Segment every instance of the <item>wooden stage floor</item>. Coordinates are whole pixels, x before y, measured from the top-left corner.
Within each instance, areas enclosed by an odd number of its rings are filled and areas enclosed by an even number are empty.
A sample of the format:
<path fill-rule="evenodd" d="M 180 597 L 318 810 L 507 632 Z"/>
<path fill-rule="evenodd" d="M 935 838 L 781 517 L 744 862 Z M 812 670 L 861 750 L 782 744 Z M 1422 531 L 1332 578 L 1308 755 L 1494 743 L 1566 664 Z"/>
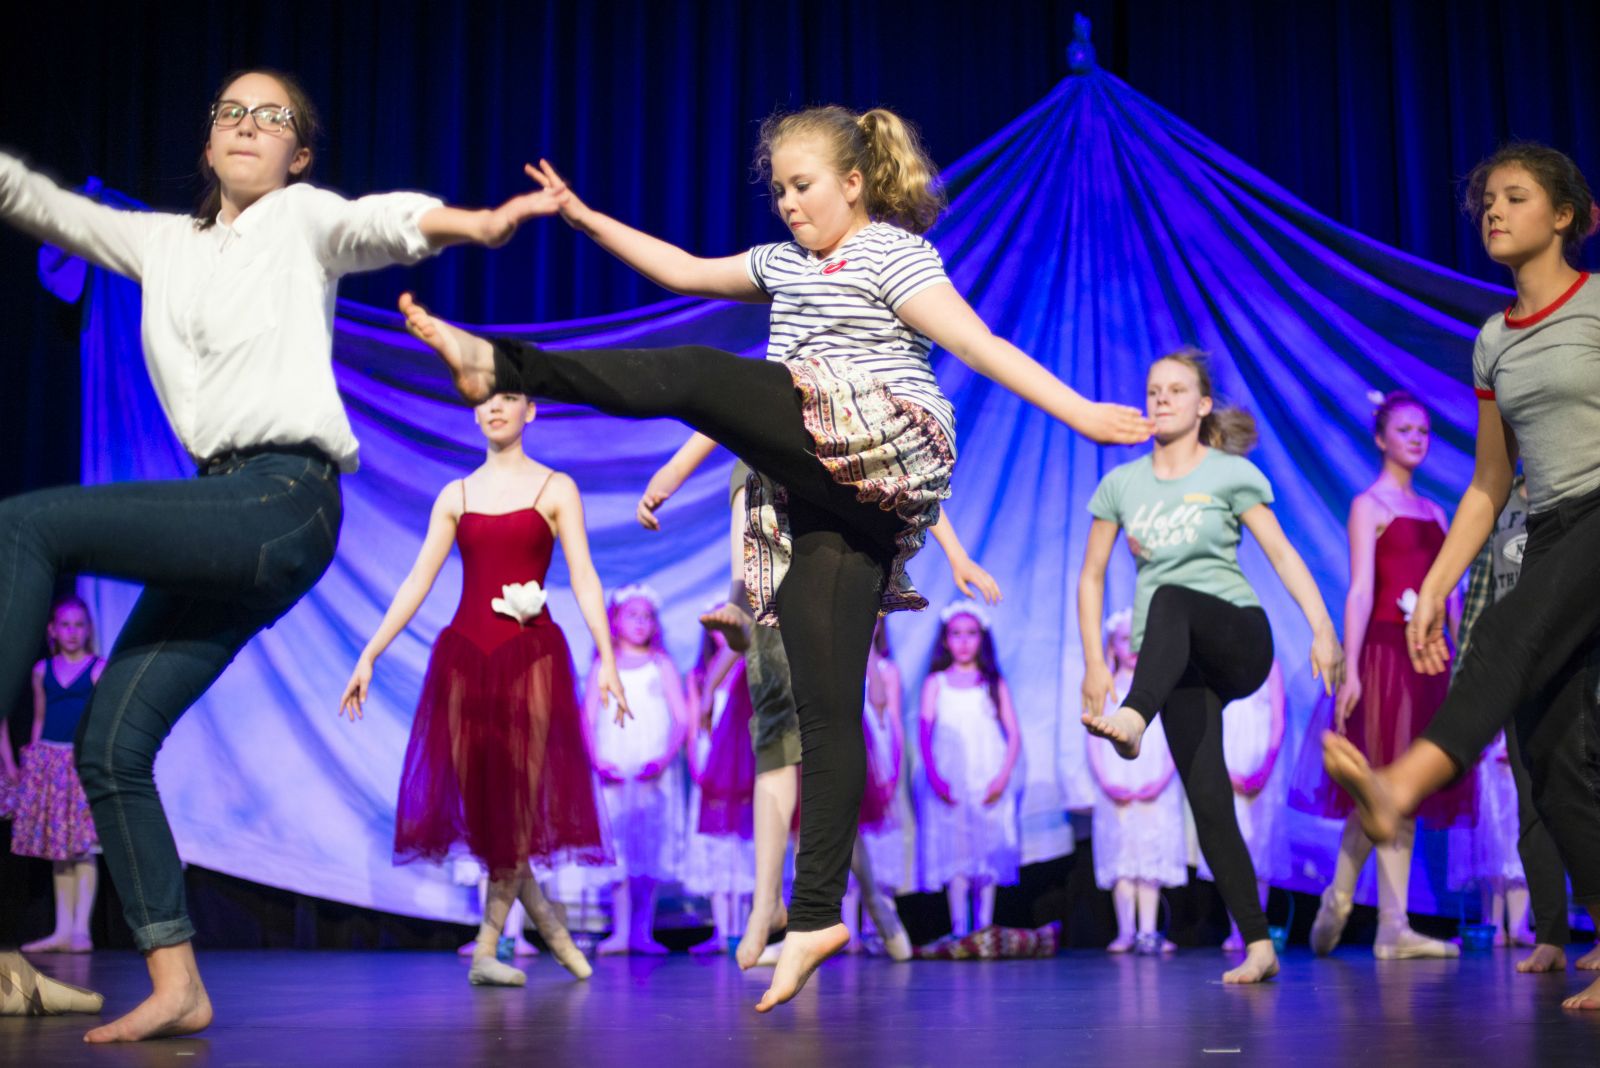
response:
<path fill-rule="evenodd" d="M 524 989 L 472 989 L 463 960 L 441 953 L 247 951 L 203 953 L 201 962 L 217 1012 L 217 1023 L 200 1037 L 125 1047 L 86 1048 L 79 1039 L 94 1018 L 0 1019 L 0 1064 L 39 1068 L 57 1065 L 439 1065 L 640 1066 L 644 1068 L 822 1065 L 828 1068 L 1063 1064 L 1158 1065 L 1560 1066 L 1600 1064 L 1600 1012 L 1564 1012 L 1559 999 L 1581 988 L 1592 973 L 1518 976 L 1509 950 L 1443 962 L 1375 962 L 1367 948 L 1351 947 L 1324 961 L 1292 949 L 1280 978 L 1257 988 L 1222 987 L 1223 956 L 1215 950 L 1187 950 L 1166 961 L 1075 951 L 1047 961 L 892 963 L 872 957 L 831 961 L 793 1004 L 766 1018 L 752 1012 L 767 972 L 740 973 L 730 958 L 603 959 L 588 983 L 575 983 L 546 956 L 532 962 Z M 147 990 L 141 959 L 130 953 L 101 953 L 85 958 L 32 958 L 51 974 L 105 992 L 108 1010 L 125 1011 Z"/>

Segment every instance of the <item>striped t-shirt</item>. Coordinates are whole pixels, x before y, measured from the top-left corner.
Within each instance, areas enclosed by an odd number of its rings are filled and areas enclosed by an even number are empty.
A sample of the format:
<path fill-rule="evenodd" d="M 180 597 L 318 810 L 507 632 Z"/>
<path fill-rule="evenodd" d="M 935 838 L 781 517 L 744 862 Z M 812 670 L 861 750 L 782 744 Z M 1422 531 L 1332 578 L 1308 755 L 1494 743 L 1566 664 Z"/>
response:
<path fill-rule="evenodd" d="M 931 341 L 902 322 L 895 312 L 916 293 L 949 281 L 937 250 L 924 239 L 888 223 L 873 222 L 848 239 L 826 259 L 819 259 L 796 241 L 757 246 L 749 251 L 747 267 L 751 281 L 772 298 L 767 359 L 785 361 L 811 356 L 846 358 L 881 381 L 895 398 L 917 406 L 933 417 L 954 449 L 955 441 L 953 408 L 940 389 L 929 361 Z"/>

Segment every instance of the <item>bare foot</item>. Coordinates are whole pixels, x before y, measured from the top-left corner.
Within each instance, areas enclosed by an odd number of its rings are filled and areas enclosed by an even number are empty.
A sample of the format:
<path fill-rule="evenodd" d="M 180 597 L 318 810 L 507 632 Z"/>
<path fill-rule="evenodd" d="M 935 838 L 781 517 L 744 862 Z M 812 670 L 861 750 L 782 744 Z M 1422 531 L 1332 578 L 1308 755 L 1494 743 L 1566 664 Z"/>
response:
<path fill-rule="evenodd" d="M 634 939 L 630 944 L 630 951 L 637 954 L 656 956 L 662 956 L 669 955 L 671 951 L 652 937 L 647 935 Z"/>
<path fill-rule="evenodd" d="M 1224 973 L 1222 981 L 1226 984 L 1253 984 L 1263 982 L 1276 976 L 1280 970 L 1277 956 L 1270 940 L 1251 942 L 1246 948 L 1246 958 L 1240 965 Z"/>
<path fill-rule="evenodd" d="M 1396 836 L 1401 815 L 1382 774 L 1373 770 L 1363 754 L 1349 740 L 1326 730 L 1323 734 L 1324 766 L 1329 775 L 1354 801 L 1364 833 L 1376 844 L 1391 842 Z"/>
<path fill-rule="evenodd" d="M 69 944 L 68 936 L 60 933 L 53 933 L 48 936 L 23 945 L 20 948 L 23 953 L 38 954 L 62 952 L 67 951 Z"/>
<path fill-rule="evenodd" d="M 840 923 L 822 930 L 804 932 L 790 931 L 787 935 L 771 984 L 756 1006 L 756 1012 L 766 1013 L 796 996 L 819 966 L 829 958 L 841 951 L 848 942 L 849 934 L 845 926 Z"/>
<path fill-rule="evenodd" d="M 36 1016 L 75 1013 L 99 1013 L 103 1007 L 103 998 L 100 994 L 61 982 L 39 972 L 17 952 L 0 952 L 0 1016 Z"/>
<path fill-rule="evenodd" d="M 1380 960 L 1435 959 L 1455 958 L 1460 956 L 1460 947 L 1456 944 L 1431 938 L 1417 932 L 1406 926 L 1391 928 L 1380 926 L 1373 948 L 1374 956 Z"/>
<path fill-rule="evenodd" d="M 1534 974 L 1561 971 L 1565 970 L 1567 962 L 1563 949 L 1557 946 L 1540 943 L 1529 956 L 1516 964 L 1516 971 L 1525 974 Z"/>
<path fill-rule="evenodd" d="M 212 1006 L 203 985 L 195 975 L 192 981 L 156 992 L 130 1012 L 109 1024 L 90 1030 L 83 1038 L 89 1043 L 128 1042 L 193 1034 L 205 1029 L 213 1020 Z"/>
<path fill-rule="evenodd" d="M 1134 936 L 1130 934 L 1117 937 L 1107 945 L 1106 950 L 1109 954 L 1126 954 L 1133 949 L 1135 942 Z"/>
<path fill-rule="evenodd" d="M 765 949 L 772 934 L 783 931 L 787 924 L 787 909 L 781 900 L 766 910 L 752 904 L 745 931 L 736 950 L 736 960 L 742 971 L 756 966 Z"/>
<path fill-rule="evenodd" d="M 594 950 L 598 956 L 626 955 L 630 952 L 630 945 L 629 940 L 625 933 L 617 932 L 599 943 Z"/>
<path fill-rule="evenodd" d="M 1600 1010 L 1600 979 L 1598 979 L 1582 992 L 1564 1000 L 1562 1004 L 1565 1009 Z"/>
<path fill-rule="evenodd" d="M 407 292 L 399 298 L 399 308 L 409 332 L 435 351 L 447 365 L 457 390 L 468 403 L 476 405 L 488 398 L 495 390 L 494 349 L 488 341 L 462 330 L 432 315 Z"/>
<path fill-rule="evenodd" d="M 499 961 L 491 952 L 481 952 L 474 955 L 469 973 L 469 982 L 474 985 L 518 987 L 526 985 L 526 974 L 520 970 Z"/>
<path fill-rule="evenodd" d="M 751 644 L 750 628 L 754 625 L 750 612 L 740 606 L 727 602 L 700 617 L 701 624 L 708 631 L 722 634 L 731 650 L 735 652 L 746 652 Z"/>
<path fill-rule="evenodd" d="M 1597 946 L 1577 959 L 1575 966 L 1578 970 L 1591 971 L 1600 971 L 1600 943 Z"/>
<path fill-rule="evenodd" d="M 1117 754 L 1128 761 L 1137 758 L 1146 724 L 1142 715 L 1135 710 L 1124 706 L 1107 716 L 1082 715 L 1081 720 L 1089 733 L 1110 740 Z"/>

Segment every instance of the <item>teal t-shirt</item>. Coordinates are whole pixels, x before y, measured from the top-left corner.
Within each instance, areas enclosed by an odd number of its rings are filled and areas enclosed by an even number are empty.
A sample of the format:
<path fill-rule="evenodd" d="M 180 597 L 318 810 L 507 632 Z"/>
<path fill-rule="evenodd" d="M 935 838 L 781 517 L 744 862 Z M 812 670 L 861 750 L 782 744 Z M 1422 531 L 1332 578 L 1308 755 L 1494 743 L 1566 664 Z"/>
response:
<path fill-rule="evenodd" d="M 1259 600 L 1238 565 L 1237 550 L 1241 537 L 1241 516 L 1252 507 L 1273 502 L 1272 488 L 1264 475 L 1250 460 L 1211 448 L 1192 472 L 1178 479 L 1157 479 L 1150 455 L 1115 468 L 1102 479 L 1088 505 L 1095 518 L 1117 523 L 1124 531 L 1138 568 L 1133 625 L 1133 648 L 1141 646 L 1147 611 L 1155 589 L 1170 585 L 1186 587 L 1241 606 L 1259 606 Z"/>

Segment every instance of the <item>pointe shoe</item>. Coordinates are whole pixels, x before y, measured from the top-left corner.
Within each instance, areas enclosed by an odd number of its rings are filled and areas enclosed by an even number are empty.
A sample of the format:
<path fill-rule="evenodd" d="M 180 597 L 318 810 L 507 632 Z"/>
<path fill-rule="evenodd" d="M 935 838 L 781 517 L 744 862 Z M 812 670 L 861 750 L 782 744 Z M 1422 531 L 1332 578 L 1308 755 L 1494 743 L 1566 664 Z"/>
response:
<path fill-rule="evenodd" d="M 489 953 L 479 953 L 474 955 L 468 978 L 472 985 L 519 987 L 526 985 L 526 974 L 520 970 L 501 962 Z"/>
<path fill-rule="evenodd" d="M 909 961 L 912 956 L 912 947 L 908 935 L 895 907 L 891 901 L 885 899 L 875 902 L 869 902 L 867 907 L 869 915 L 882 938 L 884 951 L 891 959 L 897 962 Z"/>
<path fill-rule="evenodd" d="M 39 972 L 17 952 L 0 952 L 0 1016 L 41 1016 L 77 1013 L 97 1014 L 103 1010 L 104 998 L 100 994 L 56 980 Z"/>
<path fill-rule="evenodd" d="M 1338 945 L 1353 907 L 1353 898 L 1349 895 L 1339 893 L 1331 886 L 1324 890 L 1319 908 L 1310 932 L 1310 944 L 1315 954 L 1322 956 L 1330 954 Z"/>
<path fill-rule="evenodd" d="M 556 961 L 578 980 L 586 980 L 592 975 L 593 969 L 587 958 L 574 942 L 567 928 L 561 920 L 561 914 L 553 907 L 547 904 L 543 907 L 528 911 L 529 915 Z"/>
<path fill-rule="evenodd" d="M 1454 944 L 1427 937 L 1406 926 L 1381 925 L 1373 949 L 1374 955 L 1378 960 L 1445 959 L 1460 957 L 1460 947 Z"/>

